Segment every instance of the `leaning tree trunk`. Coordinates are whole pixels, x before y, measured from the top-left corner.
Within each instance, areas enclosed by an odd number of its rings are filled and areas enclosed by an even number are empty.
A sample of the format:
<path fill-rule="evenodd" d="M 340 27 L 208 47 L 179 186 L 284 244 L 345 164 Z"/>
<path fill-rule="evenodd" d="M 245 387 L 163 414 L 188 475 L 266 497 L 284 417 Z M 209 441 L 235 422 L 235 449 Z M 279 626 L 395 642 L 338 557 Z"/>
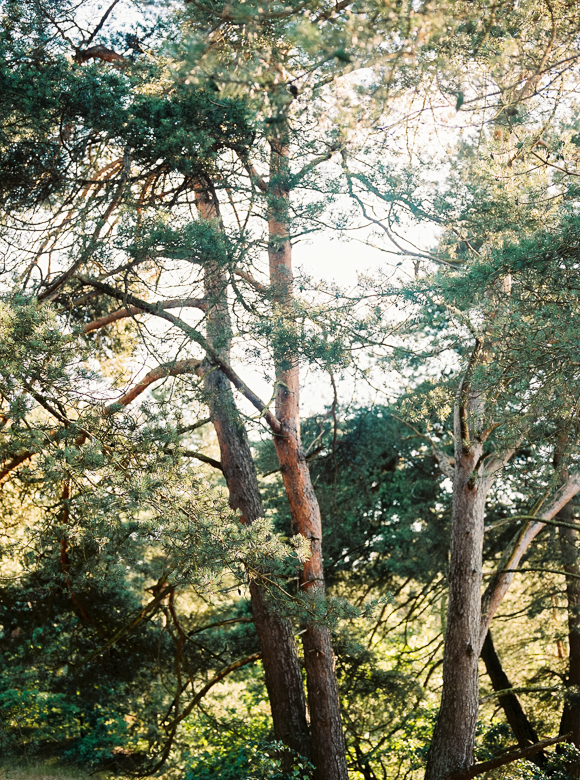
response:
<path fill-rule="evenodd" d="M 576 529 L 561 526 L 559 530 L 563 564 L 566 575 L 566 589 L 568 620 L 569 658 L 568 675 L 565 681 L 566 695 L 560 726 L 560 735 L 571 734 L 569 741 L 580 749 L 580 571 L 578 545 L 579 534 Z M 574 519 L 574 507 L 572 501 L 561 509 L 557 516 L 561 521 L 572 524 Z M 577 768 L 572 772 L 575 777 L 580 775 Z"/>
<path fill-rule="evenodd" d="M 300 584 L 303 592 L 315 598 L 324 598 L 325 589 L 323 568 L 321 516 L 301 442 L 299 408 L 299 370 L 297 356 L 292 344 L 296 320 L 293 315 L 292 264 L 288 207 L 289 203 L 288 128 L 281 120 L 271 138 L 269 209 L 269 267 L 275 316 L 285 329 L 274 350 L 276 378 L 276 415 L 281 425 L 281 433 L 273 437 L 289 505 L 293 532 L 301 534 L 311 542 L 311 555 L 301 571 Z M 329 628 L 307 621 L 302 634 L 311 726 L 313 762 L 316 780 L 344 780 L 348 777 L 340 710 L 339 695 Z"/>
<path fill-rule="evenodd" d="M 262 659 L 276 738 L 301 755 L 311 758 L 310 736 L 307 721 L 302 675 L 291 622 L 278 616 L 268 607 L 262 588 L 253 581 L 250 586 L 254 623 L 262 651 Z M 222 469 L 228 487 L 231 507 L 241 512 L 243 522 L 249 524 L 264 515 L 257 476 L 246 431 L 240 418 L 229 381 L 219 369 L 212 367 L 204 373 L 204 386 L 211 417 L 219 443 Z M 208 257 L 205 264 L 206 336 L 210 345 L 229 363 L 231 341 L 231 324 L 227 300 L 227 275 L 219 260 Z M 201 218 L 211 220 L 220 225 L 217 198 L 210 183 L 200 183 L 196 190 L 196 203 Z"/>
<path fill-rule="evenodd" d="M 498 697 L 498 702 L 502 708 L 515 737 L 519 747 L 524 748 L 539 741 L 537 733 L 526 715 L 516 694 L 511 691 Z M 482 649 L 481 657 L 485 664 L 487 672 L 495 692 L 508 691 L 512 686 L 504 670 L 500 659 L 495 649 L 491 634 L 488 630 Z M 541 767 L 546 763 L 546 754 L 542 750 L 528 759 Z"/>

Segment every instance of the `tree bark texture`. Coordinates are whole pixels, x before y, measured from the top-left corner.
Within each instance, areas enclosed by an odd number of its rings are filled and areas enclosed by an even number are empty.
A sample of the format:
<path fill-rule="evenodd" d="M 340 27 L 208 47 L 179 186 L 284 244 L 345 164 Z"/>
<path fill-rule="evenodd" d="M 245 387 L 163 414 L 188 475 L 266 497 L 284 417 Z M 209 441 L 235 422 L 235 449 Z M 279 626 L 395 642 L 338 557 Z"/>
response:
<path fill-rule="evenodd" d="M 454 411 L 455 462 L 453 487 L 450 555 L 448 580 L 449 592 L 444 650 L 442 699 L 427 760 L 426 780 L 441 780 L 448 775 L 465 771 L 472 764 L 478 711 L 479 680 L 478 675 L 478 660 L 481 648 L 481 594 L 485 501 L 494 479 L 485 471 L 482 436 L 472 434 L 469 421 L 478 419 L 484 399 L 471 387 L 471 375 L 480 357 L 480 347 L 477 343 L 457 394 Z"/>
<path fill-rule="evenodd" d="M 569 741 L 580 748 L 580 578 L 580 571 L 578 546 L 579 534 L 575 529 L 560 526 L 559 531 L 563 565 L 566 575 L 566 596 L 567 600 L 569 655 L 568 675 L 565 681 L 566 694 L 560 726 L 560 734 L 571 734 Z M 574 502 L 570 502 L 558 512 L 557 518 L 568 523 L 574 523 Z M 574 771 L 574 776 L 578 776 L 578 772 Z"/>
<path fill-rule="evenodd" d="M 311 745 L 307 719 L 302 675 L 291 622 L 278 616 L 269 608 L 262 588 L 253 581 L 250 586 L 254 623 L 262 651 L 262 660 L 276 738 L 301 755 L 311 758 Z M 257 476 L 246 431 L 238 412 L 229 379 L 215 366 L 205 371 L 203 379 L 211 418 L 218 438 L 222 468 L 228 488 L 230 507 L 241 512 L 242 522 L 250 524 L 264 515 Z M 227 300 L 227 273 L 218 260 L 209 258 L 205 266 L 206 329 L 208 342 L 229 362 L 231 339 L 231 324 Z M 201 218 L 219 223 L 218 202 L 210 183 L 201 183 L 196 190 L 196 203 Z"/>
<path fill-rule="evenodd" d="M 455 456 L 451 541 L 449 569 L 449 594 L 443 668 L 443 684 L 441 704 L 428 756 L 426 780 L 440 780 L 450 773 L 465 770 L 472 764 L 478 709 L 478 666 L 481 611 L 482 555 L 486 486 L 471 485 L 472 474 L 481 452 L 481 445 L 471 446 L 466 452 L 459 441 Z"/>
<path fill-rule="evenodd" d="M 498 702 L 502 708 L 519 746 L 523 748 L 538 742 L 538 736 L 533 726 L 530 722 L 516 694 L 509 692 L 498 697 Z M 483 646 L 481 656 L 484 663 L 494 691 L 505 691 L 512 686 L 504 670 L 500 659 L 495 649 L 491 634 L 488 630 Z M 541 767 L 546 763 L 546 754 L 541 750 L 529 759 Z"/>
<path fill-rule="evenodd" d="M 299 396 L 299 366 L 292 340 L 295 334 L 292 282 L 293 278 L 288 208 L 289 196 L 288 140 L 286 126 L 280 123 L 276 135 L 270 139 L 271 152 L 269 206 L 269 265 L 274 315 L 284 326 L 284 332 L 278 340 L 274 352 L 276 376 L 276 415 L 283 429 L 273 437 L 290 510 L 293 533 L 299 533 L 311 542 L 311 555 L 300 574 L 300 586 L 304 592 L 316 598 L 324 598 L 325 591 L 322 552 L 322 530 L 321 517 L 300 437 Z M 330 630 L 314 623 L 307 623 L 302 634 L 311 726 L 313 757 L 316 780 L 347 780 L 347 770 L 338 691 Z"/>

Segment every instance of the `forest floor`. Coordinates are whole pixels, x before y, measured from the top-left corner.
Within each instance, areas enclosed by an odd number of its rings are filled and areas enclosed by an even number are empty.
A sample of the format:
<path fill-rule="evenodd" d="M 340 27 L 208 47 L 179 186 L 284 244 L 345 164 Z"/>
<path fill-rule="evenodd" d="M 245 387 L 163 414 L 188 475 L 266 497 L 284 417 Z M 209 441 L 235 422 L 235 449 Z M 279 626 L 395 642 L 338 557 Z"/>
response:
<path fill-rule="evenodd" d="M 0 761 L 0 780 L 102 780 L 104 776 L 99 774 L 90 775 L 76 768 L 60 764 L 49 762 L 40 763 L 24 760 L 14 760 L 8 760 Z"/>

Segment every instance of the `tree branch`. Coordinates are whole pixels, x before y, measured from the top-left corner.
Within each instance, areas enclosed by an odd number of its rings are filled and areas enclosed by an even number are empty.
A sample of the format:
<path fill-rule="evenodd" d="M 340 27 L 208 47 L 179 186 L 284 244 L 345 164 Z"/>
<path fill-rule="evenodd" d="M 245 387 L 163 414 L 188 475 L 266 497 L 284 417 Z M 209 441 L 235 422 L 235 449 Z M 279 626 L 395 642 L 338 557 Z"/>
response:
<path fill-rule="evenodd" d="M 103 27 L 107 19 L 119 1 L 120 0 L 113 0 L 113 1 L 101 18 L 99 22 L 88 39 L 85 43 L 86 46 L 90 45 L 90 44 Z"/>
<path fill-rule="evenodd" d="M 183 426 L 178 428 L 176 432 L 177 435 L 180 436 L 197 429 L 211 422 L 211 418 L 209 417 L 197 421 L 189 425 Z"/>
<path fill-rule="evenodd" d="M 269 191 L 269 186 L 265 179 L 257 172 L 253 164 L 246 160 L 238 153 L 243 164 L 249 176 L 252 183 L 265 194 Z"/>
<path fill-rule="evenodd" d="M 159 760 L 156 764 L 147 771 L 147 775 L 151 775 L 157 772 L 165 763 L 170 753 L 178 726 L 192 711 L 211 688 L 232 672 L 244 666 L 255 662 L 261 658 L 262 653 L 255 653 L 231 664 L 216 675 L 198 692 L 180 714 L 172 722 L 169 726 L 169 733 L 167 742 Z"/>
<path fill-rule="evenodd" d="M 231 367 L 210 345 L 201 333 L 181 319 L 160 308 L 157 304 L 148 303 L 127 292 L 120 291 L 109 285 L 92 278 L 79 274 L 74 275 L 84 284 L 95 287 L 111 297 L 137 307 L 148 313 L 155 315 L 166 320 L 184 332 L 194 341 L 202 347 L 211 361 L 217 365 L 224 374 L 242 394 L 264 417 L 274 433 L 282 434 L 282 427 L 280 422 L 265 403 L 249 388 Z"/>
<path fill-rule="evenodd" d="M 209 691 L 210 689 L 232 672 L 244 666 L 255 662 L 261 659 L 263 653 L 259 652 L 239 660 L 231 664 L 222 670 L 211 679 L 193 698 L 171 725 L 172 728 L 176 726 L 190 714 L 193 709 Z"/>
<path fill-rule="evenodd" d="M 520 759 L 525 758 L 541 751 L 548 746 L 567 740 L 571 734 L 567 734 L 553 738 L 544 740 L 520 750 L 513 751 L 493 759 L 473 765 L 466 770 L 452 773 L 447 776 L 447 780 L 468 780 L 489 771 Z"/>
<path fill-rule="evenodd" d="M 331 144 L 328 150 L 315 158 L 305 165 L 303 167 L 300 171 L 291 177 L 289 184 L 291 188 L 297 185 L 300 180 L 306 176 L 309 172 L 313 170 L 319 165 L 331 159 L 333 155 L 341 149 L 342 145 L 337 143 L 338 144 Z"/>
<path fill-rule="evenodd" d="M 437 462 L 439 468 L 443 475 L 453 480 L 454 473 L 455 459 L 445 453 L 445 451 L 438 447 L 434 441 L 427 435 L 422 433 L 411 424 L 391 412 L 390 416 L 402 423 L 412 430 L 416 436 L 425 440 L 430 444 L 434 457 Z"/>
<path fill-rule="evenodd" d="M 165 377 L 197 372 L 201 364 L 199 360 L 188 359 L 164 364 L 149 372 L 134 386 L 117 400 L 106 407 L 103 412 L 103 416 L 110 416 L 134 400 L 156 381 Z M 0 484 L 20 465 L 33 457 L 37 452 L 27 451 L 0 465 Z M 32 392 L 34 398 L 45 408 L 65 425 L 69 425 L 74 422 L 56 412 L 52 407 L 47 408 L 46 402 L 41 403 L 37 393 Z M 90 432 L 82 431 L 77 439 L 76 444 L 80 446 L 90 437 Z"/>
<path fill-rule="evenodd" d="M 199 368 L 201 364 L 201 360 L 191 359 L 187 359 L 182 361 L 173 362 L 161 365 L 149 372 L 135 385 L 115 402 L 106 407 L 104 414 L 108 416 L 118 410 L 118 406 L 126 406 L 146 390 L 150 385 L 159 380 L 171 376 L 177 376 L 189 373 L 195 373 Z"/>
<path fill-rule="evenodd" d="M 127 58 L 102 45 L 97 45 L 84 50 L 77 50 L 73 58 L 76 63 L 81 64 L 91 59 L 98 59 L 107 62 L 125 62 Z"/>
<path fill-rule="evenodd" d="M 107 642 L 84 659 L 73 665 L 73 668 L 78 669 L 89 663 L 118 642 L 128 633 L 134 629 L 148 614 L 153 611 L 172 590 L 174 586 L 167 586 L 160 591 L 155 597 L 142 608 L 134 619 L 127 625 L 117 631 Z"/>
<path fill-rule="evenodd" d="M 264 293 L 269 291 L 268 285 L 262 283 L 257 280 L 250 274 L 240 269 L 235 269 L 234 274 L 247 282 L 259 292 Z"/>
<path fill-rule="evenodd" d="M 220 627 L 231 624 L 240 623 L 254 623 L 254 618 L 238 617 L 236 618 L 232 618 L 219 621 L 213 623 L 205 624 L 197 628 L 193 629 L 188 632 L 187 636 L 190 637 L 196 634 L 212 628 Z"/>
<path fill-rule="evenodd" d="M 480 641 L 482 646 L 491 621 L 513 580 L 519 563 L 533 540 L 545 526 L 547 521 L 551 520 L 580 490 L 580 471 L 570 476 L 545 507 L 536 520 L 531 520 L 518 534 L 510 551 L 508 551 L 482 597 L 482 611 Z"/>
<path fill-rule="evenodd" d="M 143 313 L 143 309 L 136 306 L 131 306 L 119 309 L 109 314 L 88 323 L 84 326 L 84 332 L 85 334 L 104 327 L 121 319 Z M 204 299 L 200 298 L 190 298 L 186 299 L 173 299 L 158 302 L 154 305 L 158 306 L 163 309 L 180 308 L 190 307 L 194 308 L 198 308 L 205 312 L 206 307 Z"/>
<path fill-rule="evenodd" d="M 218 461 L 197 451 L 186 450 L 180 454 L 186 457 L 190 457 L 196 459 L 213 467 L 223 472 L 223 467 L 220 461 Z"/>

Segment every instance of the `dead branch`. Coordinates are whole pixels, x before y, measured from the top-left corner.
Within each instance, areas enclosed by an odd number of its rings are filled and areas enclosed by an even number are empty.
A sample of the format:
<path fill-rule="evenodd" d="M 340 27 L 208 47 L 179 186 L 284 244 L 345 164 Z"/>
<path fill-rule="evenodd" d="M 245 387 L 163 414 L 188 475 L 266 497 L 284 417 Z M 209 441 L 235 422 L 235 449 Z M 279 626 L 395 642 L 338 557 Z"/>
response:
<path fill-rule="evenodd" d="M 81 64 L 91 59 L 96 59 L 107 62 L 126 62 L 126 58 L 112 50 L 102 45 L 96 45 L 83 50 L 77 50 L 73 58 L 76 63 Z"/>

